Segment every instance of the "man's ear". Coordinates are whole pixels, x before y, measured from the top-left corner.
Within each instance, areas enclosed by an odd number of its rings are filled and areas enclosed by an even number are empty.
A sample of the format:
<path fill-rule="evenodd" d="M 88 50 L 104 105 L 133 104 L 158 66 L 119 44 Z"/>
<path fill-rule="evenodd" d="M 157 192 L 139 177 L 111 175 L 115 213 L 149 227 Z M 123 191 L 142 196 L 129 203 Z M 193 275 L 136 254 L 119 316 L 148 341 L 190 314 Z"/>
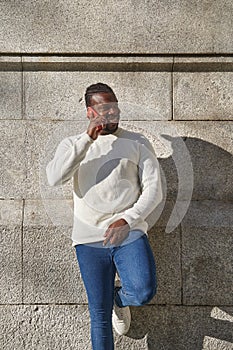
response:
<path fill-rule="evenodd" d="M 88 118 L 97 117 L 98 115 L 98 114 L 95 110 L 95 109 L 89 106 L 87 109 L 87 116 Z"/>
<path fill-rule="evenodd" d="M 91 108 L 89 106 L 87 109 L 87 117 L 89 120 L 92 116 L 93 118 L 93 112 Z"/>

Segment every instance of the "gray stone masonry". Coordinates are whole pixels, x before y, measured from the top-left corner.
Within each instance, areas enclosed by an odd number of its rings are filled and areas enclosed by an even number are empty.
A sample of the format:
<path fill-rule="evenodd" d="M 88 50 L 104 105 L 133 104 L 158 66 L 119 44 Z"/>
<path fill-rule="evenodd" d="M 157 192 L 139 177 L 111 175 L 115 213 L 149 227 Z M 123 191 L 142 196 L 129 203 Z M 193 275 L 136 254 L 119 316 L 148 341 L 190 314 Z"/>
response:
<path fill-rule="evenodd" d="M 134 53 L 147 54 L 188 53 L 201 54 L 232 53 L 232 41 L 233 33 L 232 18 L 233 4 L 231 0 L 215 1 L 211 0 L 153 1 L 123 1 L 111 0 L 105 3 L 99 0 L 89 3 L 83 0 L 79 1 L 68 0 L 60 1 L 54 0 L 37 2 L 28 0 L 18 2 L 10 1 L 1 1 L 0 6 L 1 21 L 0 52 L 5 53 L 42 53 L 113 54 L 122 53 L 129 54 Z"/>
<path fill-rule="evenodd" d="M 84 1 L 72 1 L 56 2 L 52 0 L 47 2 L 22 1 L 16 7 L 13 1 L 0 2 L 0 17 L 4 18 L 3 30 L 0 35 L 0 128 L 1 132 L 0 209 L 0 349 L 13 350 L 76 350 L 91 349 L 87 299 L 71 237 L 73 218 L 72 179 L 63 186 L 49 187 L 44 169 L 63 138 L 85 132 L 87 125 L 83 95 L 86 87 L 100 80 L 112 86 L 118 96 L 121 113 L 121 127 L 143 133 L 152 143 L 161 166 L 164 200 L 148 217 L 149 228 L 148 235 L 156 261 L 158 285 L 157 294 L 148 305 L 139 308 L 131 307 L 132 323 L 129 333 L 121 338 L 115 334 L 115 350 L 233 350 L 233 118 L 233 99 L 232 76 L 233 72 L 231 11 L 232 1 L 137 2 L 133 3 L 111 1 L 103 14 L 101 1 L 95 1 L 93 7 L 87 6 Z M 107 18 L 111 26 L 107 30 L 101 25 Z M 86 26 L 90 19 L 94 25 Z"/>

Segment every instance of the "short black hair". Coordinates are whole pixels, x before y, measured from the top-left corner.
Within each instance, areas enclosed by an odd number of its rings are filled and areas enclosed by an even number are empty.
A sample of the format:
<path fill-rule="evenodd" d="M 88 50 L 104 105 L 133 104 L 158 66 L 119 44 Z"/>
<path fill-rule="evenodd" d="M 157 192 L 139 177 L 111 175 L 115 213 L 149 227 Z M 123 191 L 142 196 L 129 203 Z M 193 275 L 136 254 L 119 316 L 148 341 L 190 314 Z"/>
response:
<path fill-rule="evenodd" d="M 102 83 L 98 82 L 100 83 L 93 84 L 88 87 L 87 88 L 85 94 L 85 101 L 86 107 L 89 107 L 91 105 L 90 102 L 92 95 L 96 93 L 102 93 L 102 92 L 106 93 L 110 93 L 114 95 L 117 101 L 116 95 L 115 94 L 111 87 L 106 84 Z"/>

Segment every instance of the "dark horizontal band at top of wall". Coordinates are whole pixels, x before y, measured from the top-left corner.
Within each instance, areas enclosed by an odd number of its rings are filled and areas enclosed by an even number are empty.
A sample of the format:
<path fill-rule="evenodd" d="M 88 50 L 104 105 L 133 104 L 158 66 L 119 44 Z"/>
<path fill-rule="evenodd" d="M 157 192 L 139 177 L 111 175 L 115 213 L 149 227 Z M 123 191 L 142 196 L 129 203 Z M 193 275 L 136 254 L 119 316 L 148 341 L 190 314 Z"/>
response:
<path fill-rule="evenodd" d="M 45 56 L 6 56 L 0 56 L 0 71 L 151 71 L 184 72 L 190 72 L 233 71 L 233 56 L 188 56 L 145 56 L 76 56 L 53 56 L 49 55 Z"/>

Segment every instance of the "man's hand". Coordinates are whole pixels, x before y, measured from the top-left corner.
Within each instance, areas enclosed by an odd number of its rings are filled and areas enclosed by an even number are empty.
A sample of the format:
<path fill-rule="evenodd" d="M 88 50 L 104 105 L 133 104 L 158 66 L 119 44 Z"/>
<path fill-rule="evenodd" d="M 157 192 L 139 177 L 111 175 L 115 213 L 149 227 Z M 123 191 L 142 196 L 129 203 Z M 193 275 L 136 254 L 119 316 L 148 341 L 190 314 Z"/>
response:
<path fill-rule="evenodd" d="M 94 140 L 96 140 L 99 135 L 104 127 L 106 123 L 106 121 L 104 117 L 97 114 L 98 113 L 94 114 L 91 110 L 89 111 L 88 112 L 88 118 L 90 121 L 90 122 L 87 129 L 87 134 Z"/>
<path fill-rule="evenodd" d="M 112 244 L 116 245 L 120 245 L 129 234 L 130 227 L 127 222 L 123 219 L 119 219 L 110 225 L 105 233 L 104 237 L 106 237 L 106 238 L 103 243 L 104 247 L 109 241 Z"/>

